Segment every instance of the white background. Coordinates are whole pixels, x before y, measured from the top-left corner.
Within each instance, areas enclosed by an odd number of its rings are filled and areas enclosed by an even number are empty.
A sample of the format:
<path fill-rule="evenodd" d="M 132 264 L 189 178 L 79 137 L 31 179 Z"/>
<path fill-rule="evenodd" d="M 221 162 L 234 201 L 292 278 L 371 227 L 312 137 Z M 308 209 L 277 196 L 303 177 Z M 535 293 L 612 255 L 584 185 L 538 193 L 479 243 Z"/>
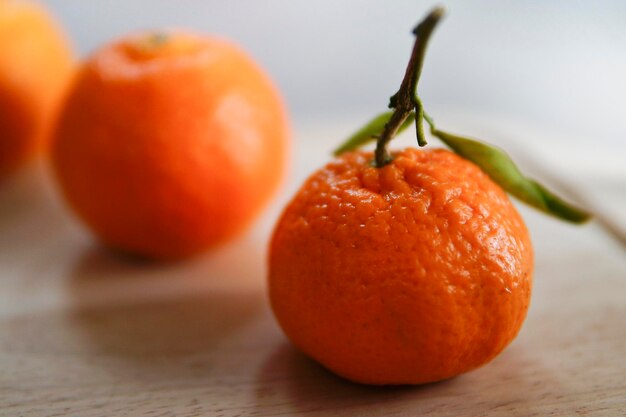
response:
<path fill-rule="evenodd" d="M 441 122 L 449 111 L 487 114 L 494 118 L 511 118 L 561 134 L 574 144 L 625 150 L 626 74 L 626 1 L 457 1 L 446 1 L 449 14 L 435 34 L 429 50 L 420 89 L 425 106 Z M 413 40 L 409 31 L 434 3 L 430 1 L 335 1 L 331 0 L 305 1 L 279 0 L 252 1 L 150 0 L 133 1 L 121 0 L 46 0 L 48 5 L 62 22 L 80 53 L 85 55 L 104 42 L 133 30 L 166 27 L 185 27 L 230 38 L 239 43 L 265 67 L 283 92 L 296 126 L 299 122 L 348 116 L 364 120 L 385 108 L 388 98 L 399 85 Z"/>

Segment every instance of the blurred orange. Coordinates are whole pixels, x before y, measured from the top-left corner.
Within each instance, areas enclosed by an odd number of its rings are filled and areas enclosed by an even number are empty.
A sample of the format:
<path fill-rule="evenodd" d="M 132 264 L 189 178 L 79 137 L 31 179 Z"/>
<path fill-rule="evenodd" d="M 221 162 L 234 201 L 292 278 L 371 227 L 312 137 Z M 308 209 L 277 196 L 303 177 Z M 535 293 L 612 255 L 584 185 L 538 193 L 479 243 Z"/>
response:
<path fill-rule="evenodd" d="M 84 64 L 71 91 L 57 130 L 53 152 L 53 165 L 64 195 L 79 216 L 107 245 L 151 258 L 182 258 L 202 251 L 234 235 L 248 225 L 270 197 L 283 176 L 288 142 L 287 116 L 277 90 L 256 63 L 237 47 L 224 40 L 182 32 L 144 33 L 126 37 L 99 50 Z"/>
<path fill-rule="evenodd" d="M 14 0 L 1 0 L 0 5 L 0 178 L 5 177 L 28 160 L 45 146 L 65 87 L 72 73 L 73 65 L 72 54 L 67 41 L 48 12 L 38 4 L 30 1 Z"/>

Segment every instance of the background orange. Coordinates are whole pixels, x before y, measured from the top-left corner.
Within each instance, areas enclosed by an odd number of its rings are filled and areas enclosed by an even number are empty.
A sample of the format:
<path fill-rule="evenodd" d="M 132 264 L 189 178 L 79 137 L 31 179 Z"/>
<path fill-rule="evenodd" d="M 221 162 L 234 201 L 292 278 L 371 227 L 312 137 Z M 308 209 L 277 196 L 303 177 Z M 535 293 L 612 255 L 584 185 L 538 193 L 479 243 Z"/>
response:
<path fill-rule="evenodd" d="M 73 68 L 72 54 L 67 41 L 47 10 L 30 1 L 6 0 L 0 2 L 0 178 L 7 176 L 46 146 L 52 125 L 64 90 L 71 76 Z"/>
<path fill-rule="evenodd" d="M 288 137 L 287 117 L 277 91 L 265 73 L 240 49 L 227 41 L 181 32 L 136 34 L 107 45 L 90 57 L 81 70 L 60 121 L 53 152 L 54 168 L 64 195 L 79 216 L 107 245 L 153 258 L 179 258 L 195 254 L 232 236 L 250 223 L 275 190 L 284 172 Z"/>

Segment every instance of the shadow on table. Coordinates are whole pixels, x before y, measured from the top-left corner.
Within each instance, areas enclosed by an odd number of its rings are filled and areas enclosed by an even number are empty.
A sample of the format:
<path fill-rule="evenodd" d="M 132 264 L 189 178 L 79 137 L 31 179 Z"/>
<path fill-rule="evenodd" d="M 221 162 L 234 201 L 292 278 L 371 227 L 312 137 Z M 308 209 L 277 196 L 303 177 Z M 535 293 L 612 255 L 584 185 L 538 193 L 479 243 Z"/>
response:
<path fill-rule="evenodd" d="M 263 412 L 290 415 L 324 412 L 333 415 L 360 415 L 377 416 L 400 415 L 458 415 L 494 413 L 500 415 L 515 411 L 532 413 L 534 405 L 547 395 L 557 396 L 562 387 L 558 380 L 548 372 L 537 358 L 531 359 L 522 347 L 514 346 L 490 364 L 469 373 L 444 381 L 416 386 L 366 386 L 353 383 L 336 376 L 299 352 L 289 344 L 285 343 L 276 348 L 258 374 L 256 393 L 256 407 Z"/>
<path fill-rule="evenodd" d="M 239 329 L 255 317 L 263 306 L 264 299 L 254 255 L 261 250 L 249 241 L 244 241 L 219 250 L 215 254 L 186 262 L 164 264 L 146 261 L 118 254 L 101 247 L 94 247 L 86 251 L 76 264 L 68 284 L 68 291 L 74 308 L 68 315 L 68 322 L 73 332 L 81 336 L 76 346 L 88 357 L 97 357 L 104 362 L 103 368 L 123 376 L 169 378 L 177 375 L 181 377 L 208 373 L 215 350 L 220 348 Z M 246 262 L 252 256 L 253 262 Z"/>
<path fill-rule="evenodd" d="M 276 348 L 274 352 L 267 360 L 258 376 L 256 394 L 258 408 L 268 412 L 274 408 L 276 413 L 303 413 L 327 411 L 328 412 L 349 409 L 349 415 L 364 415 L 377 409 L 386 410 L 382 415 L 389 415 L 396 411 L 392 404 L 404 404 L 407 399 L 428 398 L 435 391 L 448 391 L 457 385 L 458 378 L 419 386 L 370 386 L 353 383 L 337 376 L 299 352 L 288 343 L 284 343 Z"/>
<path fill-rule="evenodd" d="M 60 233 L 66 232 L 67 222 L 53 192 L 49 173 L 43 162 L 36 159 L 9 177 L 0 179 L 0 229 L 3 235 L 0 241 L 0 258 L 10 260 L 27 256 L 43 240 L 52 239 Z"/>
<path fill-rule="evenodd" d="M 40 201 L 45 197 L 44 172 L 45 168 L 41 161 L 33 161 L 7 177 L 0 179 L 0 219 L 20 214 L 25 209 L 34 205 L 40 204 Z"/>

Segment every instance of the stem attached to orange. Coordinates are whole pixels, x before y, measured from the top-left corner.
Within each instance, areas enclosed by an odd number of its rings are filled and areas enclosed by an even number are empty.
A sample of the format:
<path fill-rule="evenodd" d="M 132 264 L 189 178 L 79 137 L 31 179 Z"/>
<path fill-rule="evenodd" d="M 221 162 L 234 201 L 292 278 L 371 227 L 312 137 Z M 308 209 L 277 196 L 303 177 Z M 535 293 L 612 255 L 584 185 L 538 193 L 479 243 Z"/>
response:
<path fill-rule="evenodd" d="M 375 167 L 381 167 L 389 163 L 392 159 L 386 148 L 390 140 L 397 134 L 398 130 L 411 114 L 415 110 L 415 119 L 418 142 L 419 146 L 427 145 L 423 128 L 423 106 L 417 94 L 417 87 L 422 68 L 428 41 L 436 26 L 445 14 L 445 9 L 440 6 L 431 11 L 413 31 L 416 38 L 404 78 L 397 93 L 390 98 L 389 108 L 394 109 L 393 113 L 377 141 L 375 156 Z"/>

